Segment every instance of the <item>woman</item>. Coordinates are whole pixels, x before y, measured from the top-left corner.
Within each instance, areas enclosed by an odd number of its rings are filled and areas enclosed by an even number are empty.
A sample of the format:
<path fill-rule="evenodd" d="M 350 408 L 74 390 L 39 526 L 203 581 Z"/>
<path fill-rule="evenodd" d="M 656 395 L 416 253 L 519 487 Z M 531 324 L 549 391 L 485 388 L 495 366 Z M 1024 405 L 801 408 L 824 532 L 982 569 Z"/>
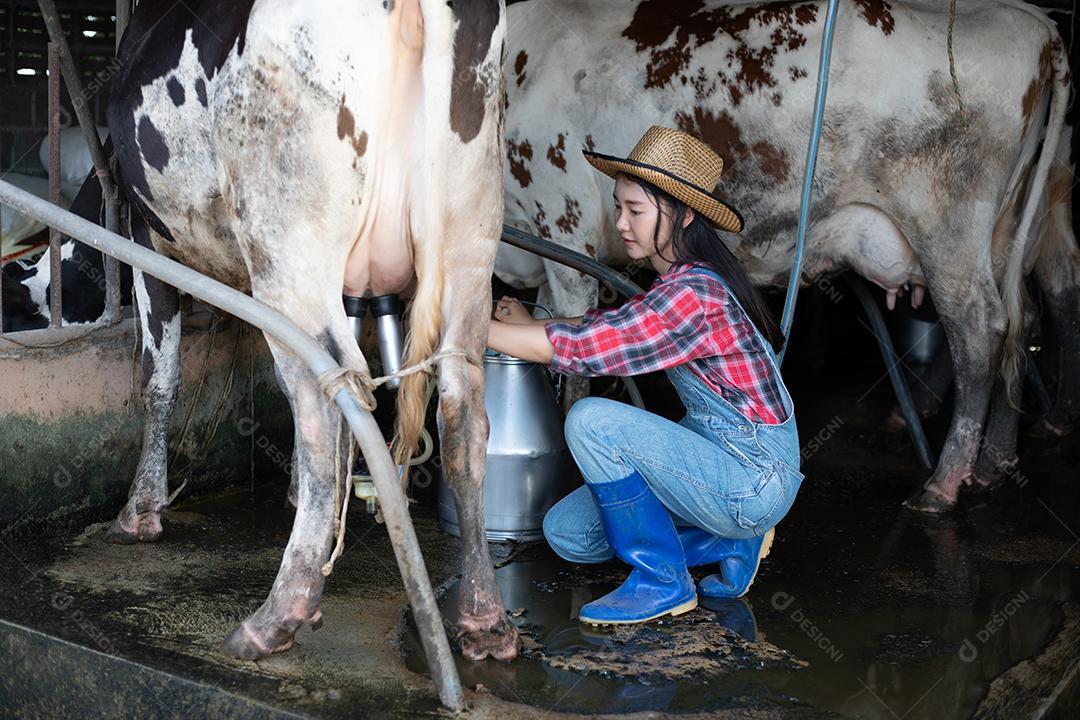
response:
<path fill-rule="evenodd" d="M 631 375 L 665 369 L 688 413 L 677 423 L 626 404 L 599 398 L 586 398 L 573 405 L 565 421 L 565 437 L 586 483 L 553 506 L 544 519 L 544 534 L 557 554 L 573 562 L 602 562 L 616 555 L 634 569 L 618 589 L 582 607 L 579 619 L 592 624 L 637 623 L 688 611 L 697 606 L 697 592 L 710 597 L 744 596 L 772 542 L 774 525 L 788 512 L 802 479 L 792 401 L 774 359 L 782 338 L 761 296 L 715 231 L 741 231 L 743 219 L 712 191 L 722 175 L 723 160 L 701 141 L 685 133 L 654 125 L 626 159 L 584 151 L 591 165 L 615 179 L 613 212 L 630 259 L 649 262 L 659 275 L 651 289 L 612 311 L 589 310 L 580 319 L 536 320 L 513 298 L 500 299 L 487 341 L 491 348 L 574 375 Z M 705 577 L 696 589 L 687 567 L 719 562 L 721 572 Z"/>

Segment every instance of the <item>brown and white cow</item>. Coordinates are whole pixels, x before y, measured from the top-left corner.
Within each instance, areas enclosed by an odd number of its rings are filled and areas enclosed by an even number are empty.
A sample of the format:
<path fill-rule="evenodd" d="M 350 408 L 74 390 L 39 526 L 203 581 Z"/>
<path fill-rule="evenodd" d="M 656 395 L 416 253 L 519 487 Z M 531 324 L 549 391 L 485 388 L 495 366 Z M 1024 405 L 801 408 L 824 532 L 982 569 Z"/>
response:
<path fill-rule="evenodd" d="M 1036 214 L 1062 124 L 1070 81 L 1057 29 L 1041 10 L 1010 0 L 960 2 L 951 38 L 955 83 L 950 69 L 948 4 L 847 0 L 840 3 L 802 279 L 805 284 L 849 268 L 884 288 L 893 299 L 904 285 L 914 286 L 913 300 L 929 288 L 948 338 L 958 379 L 955 411 L 938 468 L 909 506 L 928 511 L 948 510 L 972 472 L 999 367 L 1010 388 L 1018 384 L 1021 276 L 1028 227 Z M 747 229 L 729 243 L 757 284 L 785 286 L 793 262 L 804 161 L 809 134 L 826 3 L 822 0 L 797 3 L 721 2 L 714 0 L 549 0 L 515 4 L 508 10 L 506 222 L 615 265 L 626 263 L 609 208 L 610 181 L 590 169 L 578 150 L 583 147 L 616 153 L 628 151 L 648 125 L 664 124 L 698 134 L 726 159 L 720 190 L 744 214 Z M 497 257 L 496 274 L 515 285 L 539 285 L 559 314 L 577 314 L 597 301 L 597 282 L 577 272 L 506 247 Z M 991 241 L 1001 217 L 1011 218 L 1002 248 Z M 1050 151 L 1037 153 L 1043 136 Z"/>
<path fill-rule="evenodd" d="M 1049 323 L 1057 342 L 1057 385 L 1049 412 L 1041 419 L 1037 431 L 1049 438 L 1068 434 L 1080 409 L 1080 368 L 1074 359 L 1080 357 L 1080 247 L 1073 229 L 1072 190 L 1075 180 L 1075 163 L 1072 158 L 1073 128 L 1067 123 L 1060 136 L 1046 190 L 1040 203 L 1024 262 L 1024 274 L 1034 273 Z M 1009 479 L 1016 479 L 1019 414 L 999 387 L 992 398 L 986 429 L 972 476 L 972 483 L 982 487 L 993 487 Z M 921 417 L 929 417 L 936 414 L 953 381 L 953 368 L 947 345 L 943 345 L 938 354 L 912 389 L 912 397 Z M 994 249 L 996 258 L 1006 249 L 1017 219 L 1014 213 L 1006 213 L 1000 218 L 994 234 Z M 898 407 L 893 409 L 884 424 L 886 430 L 902 430 L 907 425 Z M 1039 303 L 1029 302 L 1025 304 L 1025 323 L 1033 329 L 1039 319 L 1035 311 Z"/>
<path fill-rule="evenodd" d="M 515 656 L 518 636 L 506 617 L 487 550 L 480 504 L 487 430 L 480 364 L 490 312 L 490 276 L 502 223 L 501 151 L 505 10 L 500 0 L 361 0 L 201 2 L 141 1 L 124 38 L 108 116 L 126 191 L 132 202 L 135 241 L 253 295 L 306 329 L 346 368 L 368 372 L 342 306 L 342 293 L 397 293 L 412 287 L 413 299 L 406 365 L 443 350 L 462 350 L 470 356 L 448 355 L 438 362 L 439 415 L 444 469 L 459 508 L 464 546 L 459 643 L 467 658 Z M 296 517 L 278 576 L 268 598 L 226 641 L 227 652 L 252 659 L 289 647 L 300 624 L 317 619 L 337 511 L 353 444 L 346 425 L 307 367 L 282 344 L 267 336 L 280 378 L 295 418 Z M 179 316 L 176 290 L 137 271 L 137 294 L 143 327 L 144 447 L 129 501 L 110 529 L 114 541 L 156 540 L 167 501 L 166 430 L 178 387 Z M 414 374 L 403 383 L 399 394 L 399 457 L 414 449 L 427 399 L 427 378 Z"/>

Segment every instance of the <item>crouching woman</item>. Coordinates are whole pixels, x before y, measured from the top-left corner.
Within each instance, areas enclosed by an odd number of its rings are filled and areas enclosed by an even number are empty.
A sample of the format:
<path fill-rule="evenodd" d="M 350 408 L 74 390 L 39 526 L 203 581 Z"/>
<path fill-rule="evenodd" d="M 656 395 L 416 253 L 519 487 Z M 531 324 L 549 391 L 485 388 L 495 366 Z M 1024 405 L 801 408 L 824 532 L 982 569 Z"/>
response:
<path fill-rule="evenodd" d="M 638 623 L 694 609 L 698 596 L 739 597 L 746 593 L 772 543 L 775 526 L 791 507 L 804 475 L 799 470 L 799 445 L 792 402 L 774 357 L 782 337 L 759 292 L 716 232 L 742 230 L 742 218 L 714 192 L 722 171 L 722 159 L 695 136 L 654 125 L 626 159 L 585 151 L 589 163 L 615 180 L 613 198 L 616 225 L 631 259 L 650 263 L 659 275 L 650 289 L 611 311 L 589 310 L 580 319 L 536 320 L 514 299 L 501 298 L 489 329 L 488 346 L 567 374 L 628 376 L 665 369 L 687 411 L 677 423 L 632 406 L 601 398 L 585 398 L 570 408 L 564 434 L 586 484 L 559 501 L 544 518 L 544 534 L 554 551 L 569 561 L 594 563 L 617 556 L 633 569 L 618 589 L 582 607 L 579 619 L 590 624 Z M 719 569 L 695 586 L 687 567 L 717 564 Z"/>

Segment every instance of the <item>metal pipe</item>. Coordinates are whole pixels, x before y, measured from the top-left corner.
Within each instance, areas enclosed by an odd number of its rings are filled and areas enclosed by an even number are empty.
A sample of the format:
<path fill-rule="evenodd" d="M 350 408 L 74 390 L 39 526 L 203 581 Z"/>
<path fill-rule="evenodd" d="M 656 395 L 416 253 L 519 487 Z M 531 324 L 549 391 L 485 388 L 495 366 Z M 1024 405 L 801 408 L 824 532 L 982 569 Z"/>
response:
<path fill-rule="evenodd" d="M 107 162 L 94 119 L 88 107 L 87 96 L 70 50 L 53 0 L 37 0 L 51 42 L 60 47 L 60 62 L 61 72 L 79 124 L 90 152 L 97 177 L 102 186 L 106 229 L 114 233 L 119 232 L 118 191 Z M 106 293 L 105 316 L 107 323 L 119 320 L 119 271 L 115 259 L 105 256 Z"/>
<path fill-rule="evenodd" d="M 57 206 L 61 203 L 60 186 L 60 119 L 61 47 L 53 42 L 49 42 L 47 47 L 48 63 L 48 137 L 50 144 L 48 178 L 50 202 Z M 56 328 L 61 327 L 63 323 L 62 306 L 61 253 L 60 247 L 61 239 L 60 231 L 50 225 L 49 232 L 50 266 L 50 326 Z"/>
<path fill-rule="evenodd" d="M 106 290 L 104 320 L 108 325 L 121 320 L 120 276 L 119 263 L 112 256 L 104 255 L 104 267 L 106 282 Z M 122 37 L 130 21 L 132 10 L 132 0 L 116 0 L 115 48 L 118 55 Z M 114 208 L 105 200 L 105 214 L 106 228 L 126 237 L 128 232 L 121 232 L 120 221 L 126 201 L 118 195 Z"/>
<path fill-rule="evenodd" d="M 127 27 L 130 21 L 132 10 L 132 4 L 131 0 L 116 0 L 116 16 L 115 33 L 115 46 L 118 53 L 123 34 Z"/>
<path fill-rule="evenodd" d="M 930 449 L 916 408 L 906 381 L 899 367 L 900 361 L 897 356 L 880 309 L 868 290 L 862 278 L 853 273 L 847 273 L 845 278 L 863 307 L 888 369 L 888 373 L 892 384 L 910 435 L 920 460 L 928 470 L 934 467 Z"/>
<path fill-rule="evenodd" d="M 101 183 L 106 198 L 116 193 L 116 186 L 110 173 L 94 120 L 87 106 L 86 97 L 81 78 L 68 47 L 65 35 L 53 0 L 37 0 L 51 41 L 59 46 L 61 51 L 60 59 L 62 75 L 81 129 L 85 137 L 98 178 Z"/>
<path fill-rule="evenodd" d="M 0 180 L 0 201 L 99 250 L 226 311 L 272 335 L 298 356 L 317 376 L 338 366 L 326 350 L 284 315 L 240 292 L 36 197 Z M 360 445 L 376 486 L 387 528 L 440 698 L 444 705 L 456 711 L 465 709 L 464 697 L 445 631 L 411 520 L 402 486 L 381 432 L 371 414 L 361 409 L 347 391 L 341 390 L 334 398 Z"/>

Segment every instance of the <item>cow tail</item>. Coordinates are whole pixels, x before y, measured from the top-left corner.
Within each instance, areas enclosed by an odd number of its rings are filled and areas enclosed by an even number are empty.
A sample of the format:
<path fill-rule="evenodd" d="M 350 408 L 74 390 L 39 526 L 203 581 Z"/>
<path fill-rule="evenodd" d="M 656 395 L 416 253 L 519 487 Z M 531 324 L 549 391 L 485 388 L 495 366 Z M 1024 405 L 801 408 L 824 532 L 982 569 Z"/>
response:
<path fill-rule="evenodd" d="M 1010 405 L 1019 410 L 1019 394 L 1022 387 L 1026 357 L 1023 345 L 1023 301 L 1022 282 L 1024 256 L 1034 218 L 1046 187 L 1049 174 L 1063 128 L 1069 93 L 1069 67 L 1060 36 L 1054 23 L 1041 13 L 1031 12 L 1045 23 L 1050 33 L 1052 68 L 1051 95 L 1045 135 L 1020 222 L 1009 251 L 1003 276 L 1002 295 L 1008 322 L 1000 369 Z"/>
<path fill-rule="evenodd" d="M 403 367 L 411 367 L 428 359 L 435 353 L 441 338 L 442 320 L 443 274 L 441 266 L 441 248 L 439 243 L 423 241 L 415 244 L 417 287 L 409 310 L 408 331 L 405 343 Z M 398 464 L 404 464 L 414 455 L 424 423 L 432 388 L 432 375 L 426 372 L 416 372 L 402 378 L 397 394 L 397 414 L 393 447 L 394 460 Z"/>

